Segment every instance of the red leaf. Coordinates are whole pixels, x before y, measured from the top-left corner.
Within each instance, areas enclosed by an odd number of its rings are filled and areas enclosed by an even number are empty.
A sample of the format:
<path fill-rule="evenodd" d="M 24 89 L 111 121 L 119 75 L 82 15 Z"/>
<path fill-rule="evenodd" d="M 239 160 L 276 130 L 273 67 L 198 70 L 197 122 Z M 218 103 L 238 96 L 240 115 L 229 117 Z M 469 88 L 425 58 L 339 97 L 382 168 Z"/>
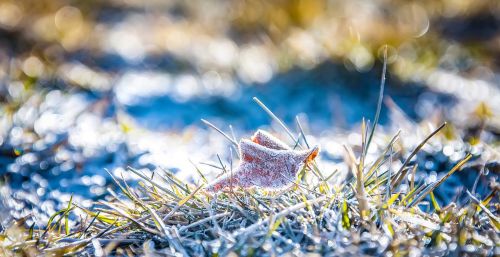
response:
<path fill-rule="evenodd" d="M 301 167 L 314 159 L 319 154 L 319 147 L 316 146 L 308 150 L 299 151 L 293 150 L 284 143 L 270 134 L 259 129 L 252 137 L 252 140 L 242 139 L 239 144 L 241 161 L 238 167 L 230 174 L 226 174 L 210 184 L 206 190 L 215 192 L 228 187 L 242 187 L 246 188 L 254 186 L 271 189 L 279 189 L 292 183 Z"/>

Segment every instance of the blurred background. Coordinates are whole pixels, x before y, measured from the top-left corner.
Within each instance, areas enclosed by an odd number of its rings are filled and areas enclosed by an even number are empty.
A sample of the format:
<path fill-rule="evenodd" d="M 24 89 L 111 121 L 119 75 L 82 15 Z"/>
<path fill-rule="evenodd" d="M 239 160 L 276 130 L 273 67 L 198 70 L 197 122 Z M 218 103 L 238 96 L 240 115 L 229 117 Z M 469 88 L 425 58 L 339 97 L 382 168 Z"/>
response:
<path fill-rule="evenodd" d="M 388 0 L 368 1 L 303 0 L 249 1 L 198 0 L 188 1 L 91 0 L 83 1 L 55 0 L 0 0 L 0 177 L 1 192 L 0 208 L 8 208 L 13 218 L 34 214 L 41 222 L 73 196 L 76 202 L 88 208 L 94 200 L 104 197 L 111 180 L 105 169 L 119 177 L 130 178 L 124 170 L 127 166 L 153 169 L 157 167 L 168 169 L 187 181 L 196 181 L 195 165 L 214 177 L 219 171 L 206 163 L 217 163 L 217 153 L 229 164 L 232 157 L 228 141 L 199 121 L 205 118 L 237 138 L 249 136 L 257 127 L 282 132 L 252 100 L 255 95 L 294 129 L 297 116 L 312 141 L 322 145 L 322 165 L 328 169 L 342 170 L 342 144 L 360 144 L 359 125 L 363 117 L 373 119 L 377 101 L 384 48 L 388 51 L 388 80 L 381 120 L 383 132 L 390 134 L 401 128 L 406 133 L 405 142 L 410 145 L 418 143 L 431 127 L 444 121 L 450 121 L 445 138 L 454 142 L 446 147 L 436 145 L 420 158 L 425 176 L 436 177 L 470 150 L 498 171 L 498 140 L 500 133 L 500 2 L 467 0 L 419 1 Z M 493 149 L 489 155 L 481 155 L 486 148 Z M 473 181 L 476 175 L 472 174 L 463 181 Z M 444 201 L 449 194 L 444 192 L 439 199 Z"/>

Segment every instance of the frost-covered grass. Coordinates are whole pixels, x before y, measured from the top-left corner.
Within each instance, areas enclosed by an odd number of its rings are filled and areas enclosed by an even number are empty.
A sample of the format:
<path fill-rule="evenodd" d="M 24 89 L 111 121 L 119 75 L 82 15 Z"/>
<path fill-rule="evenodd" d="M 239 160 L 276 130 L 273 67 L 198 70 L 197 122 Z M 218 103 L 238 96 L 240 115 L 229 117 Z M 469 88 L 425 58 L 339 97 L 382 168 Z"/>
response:
<path fill-rule="evenodd" d="M 108 191 L 115 198 L 110 201 L 100 201 L 91 209 L 84 208 L 70 200 L 67 207 L 54 214 L 44 228 L 28 227 L 23 218 L 0 233 L 0 255 L 36 256 L 40 255 L 59 256 L 74 254 L 102 256 L 108 255 L 185 256 L 225 256 L 230 255 L 273 256 L 288 253 L 295 255 L 314 253 L 325 255 L 352 255 L 419 256 L 424 254 L 441 256 L 456 255 L 498 255 L 500 222 L 498 215 L 498 185 L 493 181 L 486 197 L 478 198 L 474 191 L 466 191 L 467 200 L 440 206 L 433 193 L 444 181 L 459 171 L 470 158 L 469 153 L 443 176 L 429 183 L 414 181 L 419 167 L 412 161 L 423 146 L 430 142 L 447 124 L 440 125 L 413 149 L 403 149 L 399 132 L 389 137 L 385 146 L 375 154 L 374 161 L 367 161 L 368 150 L 376 133 L 376 126 L 382 103 L 384 79 L 382 79 L 379 102 L 372 128 L 361 122 L 361 146 L 358 150 L 346 145 L 344 162 L 350 167 L 351 175 L 339 184 L 330 181 L 337 171 L 320 170 L 318 163 L 312 163 L 299 172 L 295 182 L 280 190 L 271 191 L 255 188 L 230 188 L 214 193 L 207 192 L 204 188 L 209 182 L 201 170 L 194 167 L 200 178 L 199 184 L 184 183 L 169 171 L 158 169 L 154 171 L 127 169 L 141 179 L 137 186 L 131 187 L 125 179 L 112 176 L 120 192 Z M 295 134 L 261 102 L 256 101 L 273 118 L 296 143 L 296 147 L 309 148 L 299 122 L 299 131 Z M 84 213 L 77 225 L 72 226 L 69 217 L 73 213 Z M 217 129 L 234 144 L 238 145 L 234 138 Z"/>
<path fill-rule="evenodd" d="M 85 209 L 70 201 L 67 207 L 54 215 L 45 228 L 26 227 L 23 220 L 19 220 L 0 235 L 1 254 L 34 256 L 39 254 L 60 256 L 72 253 L 83 253 L 100 256 L 110 254 L 184 256 L 268 255 L 316 253 L 338 255 L 348 254 L 387 255 L 429 254 L 442 255 L 457 254 L 498 255 L 500 220 L 498 216 L 497 185 L 486 198 L 479 199 L 469 191 L 469 201 L 440 206 L 434 197 L 433 190 L 460 169 L 472 156 L 468 155 L 460 161 L 442 178 L 429 184 L 417 184 L 411 179 L 405 179 L 419 170 L 411 161 L 417 152 L 446 125 L 440 126 L 414 149 L 399 149 L 409 153 L 398 169 L 392 169 L 400 134 L 395 134 L 373 162 L 367 163 L 365 159 L 374 127 L 369 130 L 363 121 L 362 130 L 362 147 L 358 154 L 347 145 L 345 161 L 351 167 L 352 175 L 340 184 L 329 183 L 330 179 L 334 173 L 320 170 L 316 164 L 310 165 L 300 172 L 296 182 L 279 191 L 233 188 L 213 194 L 202 189 L 208 182 L 199 169 L 200 184 L 185 184 L 168 171 L 162 170 L 148 171 L 129 168 L 128 172 L 135 173 L 141 180 L 138 187 L 130 187 L 125 180 L 114 178 L 121 192 L 110 192 L 115 198 L 111 201 L 100 201 L 91 209 Z M 69 214 L 78 209 L 86 213 L 77 226 L 71 227 L 68 218 Z M 429 202 L 431 211 L 421 208 L 423 202 Z M 297 139 L 305 147 L 306 141 Z"/>
<path fill-rule="evenodd" d="M 314 172 L 307 168 L 291 187 L 278 191 L 268 191 L 256 189 L 232 189 L 213 194 L 203 191 L 204 184 L 185 184 L 167 171 L 158 170 L 151 172 L 128 169 L 142 179 L 139 187 L 132 188 L 116 177 L 116 182 L 121 190 L 113 201 L 101 201 L 91 210 L 84 210 L 87 214 L 76 227 L 69 227 L 67 219 L 69 213 L 80 207 L 70 202 L 67 208 L 55 214 L 45 229 L 26 228 L 21 220 L 0 235 L 2 254 L 61 255 L 71 253 L 110 254 L 147 254 L 197 256 L 225 256 L 231 253 L 242 255 L 270 255 L 290 252 L 298 254 L 309 252 L 340 255 L 349 253 L 383 255 L 433 254 L 442 255 L 466 253 L 484 255 L 498 254 L 500 221 L 497 215 L 496 188 L 485 199 L 477 199 L 471 192 L 469 201 L 462 205 L 453 203 L 440 207 L 434 199 L 432 191 L 462 166 L 469 159 L 470 155 L 460 162 L 441 179 L 428 185 L 417 185 L 403 178 L 410 173 L 416 172 L 417 167 L 406 165 L 395 171 L 381 169 L 382 164 L 391 161 L 391 148 L 398 139 L 397 134 L 374 163 L 363 164 L 363 155 L 355 157 L 350 148 L 346 148 L 354 176 L 338 186 L 328 183 L 329 176 L 318 170 Z M 434 211 L 424 212 L 418 206 L 429 195 Z"/>

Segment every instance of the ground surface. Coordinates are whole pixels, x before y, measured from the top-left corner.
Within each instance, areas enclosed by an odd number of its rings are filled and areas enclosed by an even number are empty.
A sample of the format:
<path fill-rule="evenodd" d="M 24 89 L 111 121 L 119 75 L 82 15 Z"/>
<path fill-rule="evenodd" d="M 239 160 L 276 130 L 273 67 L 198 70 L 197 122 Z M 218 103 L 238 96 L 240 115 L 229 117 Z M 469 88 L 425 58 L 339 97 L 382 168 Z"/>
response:
<path fill-rule="evenodd" d="M 435 198 L 442 207 L 454 201 L 459 205 L 471 202 L 464 190 L 474 191 L 479 199 L 486 198 L 499 171 L 500 100 L 498 30 L 498 3 L 463 1 L 461 7 L 432 3 L 406 4 L 395 1 L 377 4 L 341 2 L 334 5 L 317 1 L 302 5 L 297 0 L 291 4 L 198 2 L 194 4 L 152 2 L 147 7 L 134 1 L 78 4 L 56 1 L 50 4 L 41 4 L 36 1 L 7 1 L 0 4 L 5 13 L 0 20 L 1 69 L 0 94 L 0 211 L 3 232 L 16 219 L 27 217 L 27 226 L 45 227 L 52 214 L 66 207 L 70 200 L 82 207 L 92 208 L 95 200 L 112 199 L 107 188 L 120 191 L 106 170 L 118 178 L 122 176 L 135 188 L 140 177 L 126 168 L 154 170 L 159 167 L 166 169 L 185 183 L 198 184 L 202 179 L 195 170 L 194 164 L 211 180 L 219 174 L 221 163 L 228 167 L 238 162 L 228 140 L 199 121 L 204 118 L 231 135 L 230 124 L 236 138 L 249 137 L 257 128 L 266 128 L 289 144 L 294 145 L 280 126 L 251 99 L 256 95 L 297 134 L 296 115 L 302 123 L 308 141 L 322 146 L 318 162 L 325 177 L 337 169 L 329 184 L 339 185 L 352 178 L 343 145 L 351 147 L 358 158 L 361 151 L 361 123 L 363 118 L 373 120 L 377 103 L 381 70 L 381 48 L 389 43 L 389 69 L 379 129 L 373 140 L 373 149 L 367 154 L 367 162 L 373 162 L 396 132 L 401 129 L 401 141 L 393 163 L 395 171 L 415 147 L 434 129 L 447 120 L 448 126 L 418 153 L 409 166 L 418 165 L 415 181 L 416 185 L 427 185 L 438 180 L 471 152 L 471 160 L 435 190 Z M 78 213 L 71 213 L 68 220 L 78 225 Z M 260 18 L 248 10 L 262 10 Z"/>

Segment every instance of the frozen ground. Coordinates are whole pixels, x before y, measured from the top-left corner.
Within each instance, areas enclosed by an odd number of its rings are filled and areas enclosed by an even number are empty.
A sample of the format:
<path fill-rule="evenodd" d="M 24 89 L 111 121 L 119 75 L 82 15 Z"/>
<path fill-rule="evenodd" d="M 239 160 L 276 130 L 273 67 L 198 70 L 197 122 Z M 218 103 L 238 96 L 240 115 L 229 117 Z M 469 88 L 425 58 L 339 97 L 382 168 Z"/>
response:
<path fill-rule="evenodd" d="M 221 19 L 221 12 L 209 7 L 197 6 L 191 14 L 167 6 L 168 12 L 158 12 L 133 6 L 105 6 L 88 25 L 81 12 L 73 7 L 63 7 L 54 11 L 54 28 L 61 32 L 62 38 L 47 33 L 45 16 L 32 18 L 35 25 L 12 30 L 2 30 L 3 59 L 1 88 L 2 100 L 0 119 L 0 174 L 3 178 L 1 209 L 7 208 L 13 217 L 20 218 L 33 213 L 37 223 L 42 227 L 50 215 L 64 206 L 73 194 L 76 203 L 86 207 L 109 194 L 105 188 L 114 186 L 105 169 L 118 176 L 135 179 L 124 170 L 128 166 L 140 169 L 161 167 L 172 171 L 185 180 L 198 180 L 194 165 L 198 166 L 212 178 L 220 171 L 204 163 L 219 165 L 217 153 L 225 165 L 231 163 L 229 143 L 217 133 L 202 124 L 199 119 L 207 119 L 228 133 L 231 124 L 237 138 L 249 136 L 255 129 L 265 127 L 279 135 L 283 133 L 251 99 L 256 95 L 293 128 L 296 114 L 304 124 L 310 141 L 322 146 L 320 162 L 327 170 L 340 169 L 339 178 L 349 175 L 343 161 L 343 144 L 357 146 L 360 142 L 359 125 L 363 117 L 373 119 L 376 105 L 381 64 L 369 53 L 376 50 L 360 43 L 348 51 L 341 47 L 352 39 L 341 38 L 348 33 L 340 28 L 325 30 L 332 21 L 323 17 L 320 21 L 305 28 L 292 30 L 281 46 L 264 37 L 245 41 L 245 34 L 220 22 L 208 28 L 202 25 L 208 20 Z M 498 147 L 500 100 L 499 75 L 484 65 L 457 43 L 442 48 L 434 69 L 417 65 L 420 56 L 426 56 L 425 48 L 412 42 L 399 49 L 400 55 L 389 74 L 385 105 L 381 119 L 384 131 L 374 139 L 381 145 L 399 129 L 403 130 L 404 142 L 411 149 L 440 121 L 450 121 L 456 129 L 456 138 L 446 143 L 440 140 L 424 149 L 426 153 L 418 156 L 422 182 L 435 180 L 468 152 L 475 154 L 476 163 L 485 163 L 493 170 L 491 176 L 498 174 L 498 156 L 492 155 L 498 148 L 483 155 L 485 147 Z M 440 188 L 439 201 L 449 201 L 459 186 L 471 187 L 479 169 L 471 163 L 470 171 L 454 178 Z M 481 138 L 492 146 L 481 144 L 472 147 L 461 139 L 473 135 L 478 130 L 475 110 L 482 101 L 494 115 L 484 126 Z M 41 54 L 25 55 L 25 50 L 35 46 L 44 49 Z M 363 10 L 375 18 L 381 14 L 363 3 Z M 425 33 L 427 20 L 423 20 L 422 25 L 407 33 Z M 0 219 L 7 223 L 6 212 L 2 212 Z M 484 30 L 487 38 L 492 31 Z"/>

